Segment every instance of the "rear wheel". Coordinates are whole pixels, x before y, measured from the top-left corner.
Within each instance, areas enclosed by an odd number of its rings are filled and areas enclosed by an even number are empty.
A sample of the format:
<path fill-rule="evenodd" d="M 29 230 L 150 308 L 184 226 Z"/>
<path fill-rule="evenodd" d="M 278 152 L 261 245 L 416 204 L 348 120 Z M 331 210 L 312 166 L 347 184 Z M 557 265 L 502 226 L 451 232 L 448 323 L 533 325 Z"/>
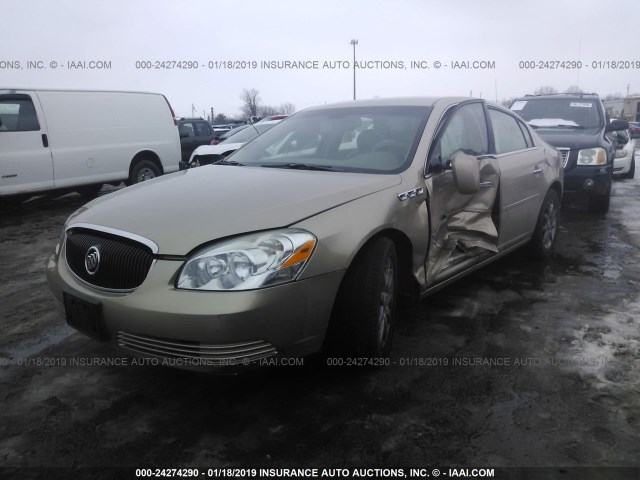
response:
<path fill-rule="evenodd" d="M 141 160 L 136 163 L 133 168 L 130 175 L 128 183 L 130 184 L 135 184 L 158 177 L 161 173 L 158 167 L 153 161 L 149 160 Z"/>
<path fill-rule="evenodd" d="M 550 256 L 555 242 L 557 231 L 557 218 L 559 210 L 560 202 L 558 194 L 555 190 L 549 190 L 543 202 L 539 215 L 534 233 L 530 243 L 530 250 L 533 256 L 544 259 Z"/>
<path fill-rule="evenodd" d="M 368 245 L 360 252 L 345 275 L 336 304 L 332 326 L 329 351 L 336 354 L 371 358 L 387 356 L 391 348 L 396 315 L 398 280 L 398 262 L 394 243 L 389 238 L 379 238 Z"/>

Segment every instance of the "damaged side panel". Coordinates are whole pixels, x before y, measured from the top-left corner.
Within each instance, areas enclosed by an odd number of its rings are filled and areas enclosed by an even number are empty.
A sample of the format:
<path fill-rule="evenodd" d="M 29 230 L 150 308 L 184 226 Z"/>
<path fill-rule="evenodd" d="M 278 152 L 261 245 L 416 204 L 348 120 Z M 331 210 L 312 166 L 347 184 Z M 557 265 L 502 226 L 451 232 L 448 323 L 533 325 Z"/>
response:
<path fill-rule="evenodd" d="M 497 196 L 500 178 L 497 160 L 493 158 L 484 158 L 479 160 L 480 177 L 481 187 L 478 192 L 471 194 L 462 194 L 457 190 L 451 170 L 447 170 L 431 177 L 427 181 L 427 188 L 431 202 L 432 235 L 430 252 L 427 263 L 427 283 L 431 285 L 450 276 L 491 255 L 498 252 L 498 229 L 492 217 L 492 213 Z"/>

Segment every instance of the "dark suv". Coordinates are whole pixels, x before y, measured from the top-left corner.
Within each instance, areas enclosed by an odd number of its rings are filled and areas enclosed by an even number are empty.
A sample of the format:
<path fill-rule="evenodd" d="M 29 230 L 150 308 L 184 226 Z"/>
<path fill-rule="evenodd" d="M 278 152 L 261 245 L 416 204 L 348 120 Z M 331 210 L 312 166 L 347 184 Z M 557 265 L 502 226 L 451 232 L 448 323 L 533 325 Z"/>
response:
<path fill-rule="evenodd" d="M 594 94 L 554 94 L 552 95 L 530 95 L 514 100 L 510 108 L 535 129 L 537 134 L 561 153 L 564 165 L 564 194 L 569 197 L 574 196 L 587 197 L 589 212 L 604 214 L 608 213 L 612 186 L 613 164 L 616 146 L 611 132 L 628 128 L 628 122 L 617 120 L 611 121 L 598 95 Z"/>
<path fill-rule="evenodd" d="M 177 120 L 180 138 L 182 159 L 183 162 L 188 162 L 191 155 L 198 146 L 205 145 L 209 145 L 215 136 L 213 127 L 208 121 L 201 118 L 181 118 Z"/>

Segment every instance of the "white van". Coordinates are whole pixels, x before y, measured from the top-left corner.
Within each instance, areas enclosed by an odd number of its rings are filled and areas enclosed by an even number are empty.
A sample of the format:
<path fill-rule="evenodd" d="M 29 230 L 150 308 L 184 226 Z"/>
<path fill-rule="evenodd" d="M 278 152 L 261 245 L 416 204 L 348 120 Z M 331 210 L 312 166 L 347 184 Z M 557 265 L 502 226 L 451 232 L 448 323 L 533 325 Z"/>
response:
<path fill-rule="evenodd" d="M 132 184 L 178 170 L 181 154 L 178 130 L 173 112 L 166 98 L 160 94 L 137 92 L 0 89 L 0 197 L 74 190 L 89 196 L 98 192 L 104 183 L 117 184 L 122 181 Z"/>

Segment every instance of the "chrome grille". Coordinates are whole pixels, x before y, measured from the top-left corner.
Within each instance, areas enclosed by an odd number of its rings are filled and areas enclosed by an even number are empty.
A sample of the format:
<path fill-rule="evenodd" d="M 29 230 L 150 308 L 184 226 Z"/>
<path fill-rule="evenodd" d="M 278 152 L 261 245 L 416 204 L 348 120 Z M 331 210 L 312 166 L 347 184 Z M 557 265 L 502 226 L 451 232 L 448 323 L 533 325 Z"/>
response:
<path fill-rule="evenodd" d="M 565 168 L 568 162 L 569 157 L 570 153 L 570 149 L 568 148 L 557 148 L 561 156 L 563 164 L 563 168 Z"/>
<path fill-rule="evenodd" d="M 67 263 L 72 272 L 83 281 L 93 286 L 111 290 L 131 290 L 136 288 L 144 281 L 153 262 L 153 253 L 150 247 L 132 239 L 105 232 L 83 228 L 71 228 L 66 233 L 66 241 L 65 246 Z M 85 260 L 91 247 L 96 247 L 99 251 L 99 264 L 95 273 L 89 273 Z"/>
<path fill-rule="evenodd" d="M 254 361 L 276 355 L 278 351 L 270 344 L 263 341 L 250 341 L 238 343 L 213 345 L 194 342 L 156 338 L 122 331 L 117 331 L 117 342 L 119 346 L 141 354 L 161 357 L 171 359 L 184 359 L 195 365 L 217 366 L 228 365 L 233 362 Z"/>

